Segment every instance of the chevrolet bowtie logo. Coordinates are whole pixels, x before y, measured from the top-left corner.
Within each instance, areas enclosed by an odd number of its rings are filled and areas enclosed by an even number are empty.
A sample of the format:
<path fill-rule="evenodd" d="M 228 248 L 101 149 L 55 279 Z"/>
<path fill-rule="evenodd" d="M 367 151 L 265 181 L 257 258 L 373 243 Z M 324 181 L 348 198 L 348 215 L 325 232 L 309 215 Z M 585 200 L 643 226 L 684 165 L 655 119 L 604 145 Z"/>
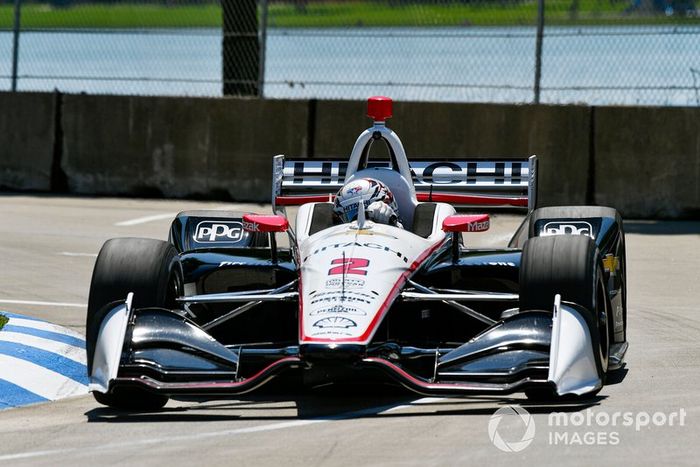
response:
<path fill-rule="evenodd" d="M 611 254 L 609 254 L 604 257 L 602 262 L 604 267 L 605 271 L 611 274 L 616 274 L 619 268 L 619 258 Z"/>

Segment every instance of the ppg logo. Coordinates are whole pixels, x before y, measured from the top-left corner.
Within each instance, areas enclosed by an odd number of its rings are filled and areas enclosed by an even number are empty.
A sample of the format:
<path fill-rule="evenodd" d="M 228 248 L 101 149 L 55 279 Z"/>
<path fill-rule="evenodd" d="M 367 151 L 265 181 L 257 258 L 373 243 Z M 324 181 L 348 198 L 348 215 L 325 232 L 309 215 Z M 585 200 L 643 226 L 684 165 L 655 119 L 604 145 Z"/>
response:
<path fill-rule="evenodd" d="M 540 236 L 565 235 L 581 235 L 593 238 L 593 228 L 590 223 L 583 221 L 571 221 L 567 222 L 550 222 L 544 225 L 543 231 L 541 232 Z"/>
<path fill-rule="evenodd" d="M 195 230 L 194 240 L 199 243 L 209 243 L 221 241 L 230 242 L 237 242 L 241 240 L 243 235 L 243 228 L 241 222 L 213 221 L 203 221 L 198 224 Z"/>

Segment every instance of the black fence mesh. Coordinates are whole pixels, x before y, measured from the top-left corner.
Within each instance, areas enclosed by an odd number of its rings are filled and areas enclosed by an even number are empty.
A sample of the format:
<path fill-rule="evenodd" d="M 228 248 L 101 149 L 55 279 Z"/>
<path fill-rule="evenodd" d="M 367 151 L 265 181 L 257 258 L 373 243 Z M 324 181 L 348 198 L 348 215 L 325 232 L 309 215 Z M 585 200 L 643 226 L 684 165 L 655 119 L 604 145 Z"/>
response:
<path fill-rule="evenodd" d="M 270 98 L 322 98 L 355 99 L 383 93 L 398 99 L 461 102 L 520 102 L 669 105 L 700 105 L 700 16 L 693 0 L 437 0 L 225 0 L 221 3 L 202 0 L 125 1 L 117 0 L 103 2 L 63 0 L 48 2 L 16 0 L 22 18 L 14 35 L 17 6 L 11 1 L 0 4 L 0 89 L 51 90 L 70 92 L 172 95 L 260 95 Z M 11 58 L 18 49 L 16 67 Z"/>

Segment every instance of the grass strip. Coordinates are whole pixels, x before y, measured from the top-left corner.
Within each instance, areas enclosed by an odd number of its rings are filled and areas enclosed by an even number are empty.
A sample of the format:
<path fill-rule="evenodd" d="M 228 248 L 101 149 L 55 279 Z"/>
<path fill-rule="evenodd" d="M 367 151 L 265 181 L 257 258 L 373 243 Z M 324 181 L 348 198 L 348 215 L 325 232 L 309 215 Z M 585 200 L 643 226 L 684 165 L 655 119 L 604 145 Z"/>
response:
<path fill-rule="evenodd" d="M 269 26 L 282 28 L 383 27 L 535 26 L 538 1 L 528 0 L 519 2 L 503 3 L 488 1 L 437 5 L 431 4 L 412 4 L 393 6 L 388 3 L 373 1 L 312 3 L 302 10 L 291 3 L 272 3 L 269 8 Z M 70 28 L 221 28 L 221 10 L 218 3 L 197 5 L 115 4 L 78 4 L 74 6 L 57 8 L 43 3 L 29 3 L 22 6 L 22 28 Z M 545 24 L 570 26 L 583 25 L 700 25 L 700 16 L 671 15 L 627 12 L 630 3 L 595 0 L 577 0 L 578 7 L 572 11 L 572 0 L 547 0 Z M 12 29 L 13 5 L 0 5 L 0 29 Z"/>

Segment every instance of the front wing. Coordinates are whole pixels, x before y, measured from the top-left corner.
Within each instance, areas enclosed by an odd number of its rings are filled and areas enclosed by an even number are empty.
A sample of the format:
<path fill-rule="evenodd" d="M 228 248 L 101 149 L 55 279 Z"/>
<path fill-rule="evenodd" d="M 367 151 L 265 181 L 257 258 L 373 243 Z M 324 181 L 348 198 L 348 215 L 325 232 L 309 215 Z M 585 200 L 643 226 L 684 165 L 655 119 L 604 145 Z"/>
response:
<path fill-rule="evenodd" d="M 91 390 L 105 393 L 124 386 L 134 386 L 167 396 L 227 397 L 248 393 L 288 372 L 319 373 L 333 382 L 349 375 L 356 381 L 365 375 L 374 381 L 380 375 L 414 392 L 425 395 L 506 394 L 538 387 L 551 387 L 558 395 L 595 393 L 602 385 L 602 377 L 595 360 L 593 334 L 585 310 L 572 303 L 562 303 L 557 295 L 552 312 L 538 311 L 522 312 L 497 322 L 469 341 L 455 348 L 422 349 L 411 347 L 331 344 L 276 347 L 268 345 L 246 347 L 224 346 L 179 312 L 156 308 L 132 310 L 129 302 L 114 304 L 100 328 L 90 376 Z M 414 374 L 403 363 L 412 357 L 432 358 L 435 368 L 431 377 Z M 240 368 L 254 359 L 261 364 L 254 373 L 243 376 Z"/>

